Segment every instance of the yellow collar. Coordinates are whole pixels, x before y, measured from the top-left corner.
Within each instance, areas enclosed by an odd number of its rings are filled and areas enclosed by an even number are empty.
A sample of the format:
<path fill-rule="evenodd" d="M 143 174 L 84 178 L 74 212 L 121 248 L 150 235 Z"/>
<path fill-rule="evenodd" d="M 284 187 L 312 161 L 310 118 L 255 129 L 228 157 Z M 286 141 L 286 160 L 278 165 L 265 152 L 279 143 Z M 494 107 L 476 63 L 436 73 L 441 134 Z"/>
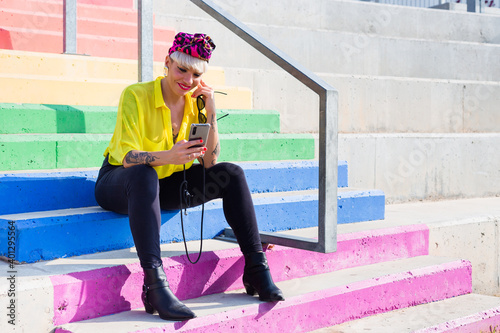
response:
<path fill-rule="evenodd" d="M 155 80 L 154 85 L 154 92 L 155 104 L 155 108 L 160 108 L 166 105 L 164 101 L 162 92 L 161 81 L 164 77 L 162 76 L 160 76 Z"/>

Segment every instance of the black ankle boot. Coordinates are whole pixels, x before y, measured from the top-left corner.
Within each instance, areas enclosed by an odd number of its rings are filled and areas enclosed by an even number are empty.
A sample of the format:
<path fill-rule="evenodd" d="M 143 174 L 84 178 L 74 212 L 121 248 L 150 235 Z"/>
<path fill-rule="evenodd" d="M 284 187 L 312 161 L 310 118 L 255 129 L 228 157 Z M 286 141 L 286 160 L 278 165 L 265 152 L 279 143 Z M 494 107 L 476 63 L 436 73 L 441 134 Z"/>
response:
<path fill-rule="evenodd" d="M 180 321 L 190 319 L 195 317 L 195 314 L 176 297 L 171 290 L 162 266 L 152 269 L 144 269 L 144 282 L 142 296 L 142 300 L 144 304 L 146 312 L 152 314 L 156 311 L 158 311 L 160 318 L 166 320 L 176 320 Z"/>
<path fill-rule="evenodd" d="M 282 291 L 273 283 L 265 253 L 261 252 L 244 254 L 245 260 L 245 264 L 243 278 L 243 283 L 248 294 L 253 296 L 257 292 L 261 301 L 271 302 L 278 301 L 283 301 L 284 297 Z"/>

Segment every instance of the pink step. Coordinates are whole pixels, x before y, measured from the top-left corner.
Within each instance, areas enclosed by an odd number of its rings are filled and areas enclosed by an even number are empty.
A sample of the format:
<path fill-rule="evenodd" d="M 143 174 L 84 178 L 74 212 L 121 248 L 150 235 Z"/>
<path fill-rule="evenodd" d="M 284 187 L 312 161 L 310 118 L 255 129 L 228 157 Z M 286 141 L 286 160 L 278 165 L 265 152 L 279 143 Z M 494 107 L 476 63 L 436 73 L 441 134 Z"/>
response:
<path fill-rule="evenodd" d="M 0 8 L 15 8 L 17 9 L 34 8 L 34 7 L 39 8 L 45 7 L 50 8 L 61 8 L 61 13 L 62 11 L 64 0 L 25 0 L 21 1 L 17 0 L 0 0 Z M 134 0 L 77 0 L 77 6 L 90 6 L 107 7 L 115 9 L 133 9 L 134 5 Z M 16 1 L 19 4 L 15 4 Z"/>
<path fill-rule="evenodd" d="M 12 41 L 10 32 L 4 29 L 0 28 L 0 49 L 13 49 Z"/>
<path fill-rule="evenodd" d="M 133 23 L 137 21 L 138 12 L 131 7 L 114 7 L 90 4 L 83 3 L 79 1 L 77 3 L 77 14 L 78 18 L 90 18 Z M 0 10 L 5 11 L 20 11 L 37 13 L 41 15 L 63 15 L 63 1 L 24 0 L 23 1 L 15 0 L 0 0 Z"/>
<path fill-rule="evenodd" d="M 424 225 L 412 225 L 338 235 L 338 252 L 328 254 L 324 254 L 277 246 L 267 249 L 267 255 L 275 281 L 283 281 L 355 267 L 412 257 L 428 255 L 428 228 Z M 129 264 L 61 275 L 50 276 L 54 289 L 54 324 L 58 325 L 106 315 L 141 307 L 140 292 L 143 275 L 138 263 Z M 241 278 L 243 267 L 243 260 L 238 248 L 209 252 L 205 252 L 196 266 L 189 264 L 184 255 L 164 259 L 163 263 L 172 289 L 180 299 L 190 299 L 205 295 L 216 294 L 224 291 L 242 288 Z"/>
<path fill-rule="evenodd" d="M 421 330 L 416 331 L 413 333 L 428 333 L 435 332 L 444 333 L 461 333 L 494 332 L 491 328 L 497 328 L 497 333 L 500 326 L 500 306 L 489 310 L 479 312 L 475 314 L 466 317 L 453 320 Z"/>
<path fill-rule="evenodd" d="M 125 8 L 133 8 L 134 3 L 133 0 L 78 0 L 78 3 L 90 4 L 94 5 L 105 6 L 109 6 Z"/>
<path fill-rule="evenodd" d="M 58 32 L 40 31 L 28 31 L 18 28 L 10 28 L 11 31 L 0 33 L 0 45 L 11 45 L 11 49 L 17 50 L 38 52 L 63 53 L 63 42 L 62 33 Z M 77 53 L 93 56 L 128 59 L 137 59 L 138 55 L 138 45 L 137 39 L 129 38 L 101 37 L 79 34 L 77 44 Z M 164 34 L 163 41 L 155 41 L 154 46 L 154 60 L 163 62 L 174 37 L 174 31 L 167 30 Z"/>
<path fill-rule="evenodd" d="M 37 30 L 62 33 L 63 29 L 63 18 L 62 14 L 44 14 L 25 11 L 5 11 L 0 11 L 0 21 L 4 29 L 15 28 L 22 28 L 32 30 Z M 109 36 L 123 38 L 137 38 L 138 30 L 137 21 L 131 22 L 125 22 L 106 20 L 91 18 L 79 18 L 77 25 L 77 34 L 86 34 L 100 36 Z M 163 40 L 164 36 L 169 36 L 173 33 L 173 29 L 158 27 L 154 27 L 154 33 L 157 40 Z"/>
<path fill-rule="evenodd" d="M 113 330 L 117 331 L 140 332 L 228 332 L 236 329 L 241 332 L 306 332 L 381 313 L 450 298 L 470 293 L 472 288 L 471 265 L 469 261 L 430 257 L 426 256 L 406 259 L 374 265 L 353 268 L 342 271 L 295 279 L 279 285 L 288 296 L 284 302 L 272 303 L 259 302 L 254 298 L 236 293 L 227 293 L 208 296 L 185 302 L 195 313 L 199 314 L 197 318 L 182 322 L 163 321 L 139 309 L 101 318 L 69 324 L 56 328 L 54 332 L 101 332 Z M 227 308 L 219 311 L 218 306 Z"/>

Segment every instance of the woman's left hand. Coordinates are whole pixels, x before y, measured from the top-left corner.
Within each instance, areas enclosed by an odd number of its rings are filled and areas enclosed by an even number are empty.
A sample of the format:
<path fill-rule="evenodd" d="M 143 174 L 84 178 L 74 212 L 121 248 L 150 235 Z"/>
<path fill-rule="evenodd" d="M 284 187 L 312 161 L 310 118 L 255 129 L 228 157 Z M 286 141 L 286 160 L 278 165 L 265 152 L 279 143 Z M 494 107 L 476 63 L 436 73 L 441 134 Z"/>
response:
<path fill-rule="evenodd" d="M 214 93 L 214 89 L 209 86 L 202 80 L 198 86 L 194 91 L 192 95 L 193 98 L 197 98 L 198 96 L 203 95 L 202 98 L 204 99 L 205 105 L 205 109 L 207 113 L 207 117 L 209 113 L 215 115 L 216 107 L 215 109 Z"/>

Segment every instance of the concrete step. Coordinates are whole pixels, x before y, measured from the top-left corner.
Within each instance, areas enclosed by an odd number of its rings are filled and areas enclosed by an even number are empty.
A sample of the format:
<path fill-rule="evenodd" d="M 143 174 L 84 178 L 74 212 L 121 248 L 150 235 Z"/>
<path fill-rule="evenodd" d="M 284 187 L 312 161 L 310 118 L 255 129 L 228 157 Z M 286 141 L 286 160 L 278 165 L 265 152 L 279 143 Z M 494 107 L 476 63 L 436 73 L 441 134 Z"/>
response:
<path fill-rule="evenodd" d="M 500 125 L 500 114 L 497 107 L 500 102 L 500 83 L 496 80 L 488 81 L 452 80 L 344 74 L 319 72 L 318 76 L 339 91 L 338 128 L 340 133 L 391 133 L 395 132 L 426 133 L 465 133 L 496 132 Z M 280 69 L 270 70 L 225 67 L 224 71 L 227 84 L 234 86 L 252 86 L 254 109 L 269 108 L 279 111 L 282 115 L 282 130 L 288 132 L 305 131 L 318 132 L 318 102 L 317 95 L 305 88 L 302 84 Z M 301 99 L 289 98 L 277 99 L 271 97 L 282 94 L 280 85 L 287 85 L 287 96 L 301 96 Z M 293 121 L 300 117 L 301 122 Z"/>
<path fill-rule="evenodd" d="M 16 259 L 20 262 L 33 262 L 83 254 L 127 248 L 133 245 L 127 216 L 107 211 L 95 206 L 89 207 L 4 215 L 0 216 L 0 233 L 7 240 L 9 224 L 15 225 L 18 240 L 16 244 Z M 318 219 L 318 201 L 317 190 L 253 194 L 253 200 L 260 231 L 271 231 L 295 229 L 316 226 Z M 344 188 L 338 191 L 338 211 L 337 216 L 339 224 L 371 220 L 384 219 L 385 203 L 383 192 L 375 190 L 359 190 Z M 203 237 L 209 239 L 218 235 L 227 227 L 220 199 L 206 204 L 204 208 L 205 213 L 204 220 Z M 162 211 L 162 224 L 160 235 L 162 243 L 178 242 L 183 239 L 180 223 L 180 211 Z M 200 224 L 202 206 L 189 209 L 190 215 L 184 217 L 185 228 L 192 231 L 186 234 L 187 241 L 200 239 Z M 6 257 L 8 253 L 7 244 L 3 243 L 0 254 Z"/>
<path fill-rule="evenodd" d="M 348 161 L 350 168 L 350 174 L 356 176 L 348 180 L 351 186 L 362 188 L 377 188 L 383 190 L 389 203 L 404 202 L 414 200 L 442 200 L 448 198 L 464 198 L 498 196 L 500 185 L 500 156 L 497 152 L 500 145 L 500 133 L 374 133 L 370 134 L 339 134 L 339 158 Z"/>
<path fill-rule="evenodd" d="M 335 21 L 331 18 L 338 13 L 331 4 L 338 1 L 328 1 L 311 7 L 303 0 L 295 0 L 291 2 L 278 1 L 272 6 L 287 8 L 284 12 L 276 11 L 284 16 L 276 20 L 287 25 L 274 24 L 274 13 L 260 15 L 259 23 L 247 22 L 250 28 L 285 53 L 291 55 L 302 65 L 314 72 L 326 72 L 350 75 L 363 75 L 494 81 L 500 75 L 498 66 L 493 65 L 500 54 L 500 38 L 497 31 L 498 16 L 491 20 L 485 17 L 485 29 L 489 38 L 485 40 L 478 31 L 471 29 L 475 41 L 464 41 L 459 38 L 464 26 L 468 26 L 470 14 L 457 14 L 444 11 L 416 8 L 407 11 L 405 17 L 387 23 L 388 16 L 392 18 L 398 11 L 391 11 L 397 6 L 383 6 L 379 7 L 383 14 L 379 16 L 368 16 L 369 8 L 378 5 L 373 3 L 362 12 L 366 15 L 354 17 L 357 8 L 363 5 L 354 1 L 344 2 L 344 6 L 351 6 L 350 15 L 344 18 L 357 28 L 345 28 L 342 19 L 334 23 L 339 28 L 330 30 L 318 28 L 318 22 Z M 167 5 L 160 6 L 156 12 L 157 24 L 172 22 L 173 28 L 195 31 L 202 29 L 209 31 L 216 44 L 218 40 L 224 41 L 224 50 L 227 55 L 214 59 L 214 64 L 235 67 L 259 68 L 267 70 L 277 68 L 251 47 L 211 18 L 199 10 L 195 11 L 193 4 L 183 4 L 193 9 L 193 14 L 189 15 L 172 8 Z M 457 31 L 457 39 L 427 37 L 435 33 L 432 17 L 435 15 L 450 16 L 443 21 L 456 20 L 451 26 Z M 229 1 L 221 0 L 219 4 L 230 12 L 237 12 L 239 18 L 269 11 L 265 4 L 249 9 L 250 4 L 243 4 L 241 8 Z M 304 8 L 300 12 L 305 18 L 296 20 L 315 22 L 312 27 L 304 27 L 284 18 L 297 17 L 298 8 Z M 379 33 L 386 30 L 399 31 L 413 31 L 413 37 Z M 482 26 L 482 15 L 477 15 L 477 25 Z M 377 20 L 388 26 L 380 30 Z M 404 29 L 395 22 L 405 22 Z M 418 36 L 419 31 L 425 31 L 424 35 Z M 497 43 L 484 43 L 488 39 Z M 241 57 L 231 57 L 238 53 Z M 193 15 L 201 17 L 198 21 Z M 416 22 L 409 26 L 407 22 Z M 444 36 L 438 31 L 437 36 Z"/>
<path fill-rule="evenodd" d="M 51 210 L 97 206 L 94 196 L 95 183 L 98 173 L 98 168 L 74 171 L 35 171 L 27 173 L 18 172 L 12 173 L 0 173 L 0 215 L 13 214 Z M 252 193 L 260 193 L 310 190 L 318 188 L 319 169 L 317 161 L 283 161 L 281 162 L 242 162 L 238 163 L 244 170 L 249 188 Z M 338 161 L 338 187 L 347 187 L 347 178 L 348 170 L 346 161 Z M 64 193 L 71 193 L 71 196 L 61 195 Z"/>
<path fill-rule="evenodd" d="M 147 314 L 140 308 L 118 314 L 60 326 L 54 332 L 91 332 L 112 330 L 122 332 L 143 332 L 161 330 L 165 332 L 181 331 L 202 332 L 213 331 L 222 332 L 237 327 L 243 331 L 294 332 L 306 331 L 366 316 L 371 313 L 382 313 L 392 309 L 403 308 L 470 293 L 470 264 L 465 261 L 431 257 L 419 257 L 348 269 L 281 282 L 277 284 L 284 292 L 287 298 L 284 302 L 263 304 L 256 299 L 243 295 L 241 290 L 191 299 L 184 302 L 199 316 L 181 324 L 162 320 Z"/>
<path fill-rule="evenodd" d="M 56 54 L 0 49 L 0 73 L 20 76 L 21 75 L 39 75 L 59 79 L 62 77 L 76 81 L 94 79 L 125 80 L 124 84 L 131 84 L 137 82 L 138 78 L 138 66 L 137 61 L 124 59 L 95 57 L 82 56 L 78 55 Z M 225 86 L 224 68 L 209 66 L 209 69 L 203 76 L 204 81 L 213 86 Z M 159 62 L 154 62 L 154 77 L 164 75 L 164 61 Z"/>
<path fill-rule="evenodd" d="M 347 333 L 370 332 L 400 333 L 407 332 L 419 333 L 442 332 L 495 332 L 500 326 L 500 298 L 491 296 L 476 294 L 468 294 L 444 300 L 392 311 L 367 317 L 338 325 L 313 331 L 315 333 Z"/>
<path fill-rule="evenodd" d="M 137 260 L 135 249 L 128 249 L 15 266 L 20 273 L 17 282 L 18 327 L 23 327 L 26 332 L 42 330 L 47 333 L 54 326 L 138 308 L 141 306 L 140 291 L 142 272 Z M 342 229 L 347 225 L 340 225 L 339 229 L 337 253 L 324 254 L 272 245 L 266 250 L 274 281 L 283 281 L 332 272 L 338 272 L 340 278 L 333 277 L 327 281 L 343 284 L 343 279 L 351 275 L 341 270 L 358 267 L 358 272 L 365 270 L 364 265 L 375 265 L 394 260 L 424 256 L 428 253 L 428 228 L 424 225 L 416 225 L 390 228 L 366 232 L 362 231 L 345 233 Z M 162 251 L 164 265 L 171 287 L 179 298 L 188 299 L 243 288 L 241 278 L 243 263 L 237 244 L 206 239 L 203 243 L 203 254 L 198 264 L 192 265 L 187 262 L 182 243 L 162 244 Z M 8 301 L 6 292 L 8 281 L 2 277 L 0 281 L 1 290 L 0 299 L 2 306 Z M 318 233 L 314 228 L 295 231 L 305 237 L 313 237 Z M 188 242 L 188 248 L 195 253 L 199 247 L 199 242 Z M 7 263 L 0 261 L 1 275 L 8 271 Z M 288 301 L 298 289 L 293 288 L 286 291 Z M 378 266 L 378 274 L 391 274 L 383 271 L 382 266 Z M 31 307 L 44 310 L 30 313 Z M 338 312 L 325 311 L 328 317 Z M 350 283 L 358 279 L 351 276 Z M 248 298 L 253 304 L 255 299 Z"/>
<path fill-rule="evenodd" d="M 107 106 L 84 106 L 33 104 L 0 103 L 0 134 L 59 133 L 80 133 L 109 134 L 114 132 L 118 107 Z M 270 110 L 231 110 L 218 109 L 218 118 L 224 117 L 218 124 L 219 134 L 240 133 L 280 133 L 280 116 L 278 112 Z"/>
<path fill-rule="evenodd" d="M 500 114 L 497 109 L 500 102 L 500 83 L 496 81 L 479 81 L 457 80 L 427 79 L 354 75 L 320 74 L 322 78 L 336 88 L 339 92 L 339 130 L 345 133 L 419 132 L 428 133 L 460 133 L 497 132 L 500 127 Z M 350 92 L 354 85 L 359 96 L 354 98 Z"/>
<path fill-rule="evenodd" d="M 87 79 L 83 78 L 75 79 L 62 77 L 56 78 L 54 76 L 38 75 L 30 75 L 6 74 L 0 73 L 0 85 L 5 88 L 0 91 L 0 103 L 56 104 L 65 105 L 118 106 L 120 97 L 123 89 L 135 82 L 113 79 Z M 225 109 L 252 109 L 252 95 L 251 90 L 247 88 L 229 87 L 213 85 L 214 90 L 225 92 L 227 95 L 219 94 L 215 94 L 215 98 L 218 108 Z"/>
<path fill-rule="evenodd" d="M 251 26 L 262 26 L 271 25 L 287 28 L 318 29 L 330 31 L 341 31 L 362 34 L 366 37 L 376 34 L 380 36 L 444 41 L 448 40 L 487 43 L 500 43 L 500 38 L 497 27 L 500 23 L 500 18 L 489 15 L 478 15 L 464 12 L 465 5 L 451 2 L 449 6 L 458 7 L 462 12 L 380 4 L 371 2 L 333 0 L 312 5 L 308 0 L 276 1 L 265 5 L 241 0 L 213 0 L 216 4 L 240 20 Z M 156 9 L 158 22 L 175 22 L 177 27 L 198 25 L 207 26 L 212 20 L 201 10 L 190 2 L 183 2 L 172 8 L 166 3 L 158 3 Z M 213 32 L 217 33 L 223 29 L 218 29 Z M 357 40 L 359 45 L 364 40 Z M 293 22 L 288 18 L 293 17 Z M 465 23 L 468 28 L 464 29 Z"/>
<path fill-rule="evenodd" d="M 111 135 L 103 134 L 0 134 L 0 171 L 17 170 L 48 169 L 79 168 L 98 167 L 102 166 L 103 154 L 111 139 Z M 221 134 L 220 138 L 222 150 L 219 161 L 266 161 L 315 159 L 314 138 L 311 134 L 286 134 L 264 133 L 259 134 L 244 133 L 240 134 Z"/>
<path fill-rule="evenodd" d="M 368 231 L 399 226 L 405 226 L 424 223 L 429 227 L 429 254 L 436 256 L 445 256 L 466 259 L 472 263 L 473 289 L 475 293 L 490 295 L 500 295 L 499 279 L 500 265 L 500 254 L 491 251 L 492 244 L 497 244 L 499 232 L 500 208 L 500 197 L 462 199 L 392 204 L 387 205 L 384 221 L 361 222 L 359 223 L 339 225 L 339 231 L 348 232 Z"/>

